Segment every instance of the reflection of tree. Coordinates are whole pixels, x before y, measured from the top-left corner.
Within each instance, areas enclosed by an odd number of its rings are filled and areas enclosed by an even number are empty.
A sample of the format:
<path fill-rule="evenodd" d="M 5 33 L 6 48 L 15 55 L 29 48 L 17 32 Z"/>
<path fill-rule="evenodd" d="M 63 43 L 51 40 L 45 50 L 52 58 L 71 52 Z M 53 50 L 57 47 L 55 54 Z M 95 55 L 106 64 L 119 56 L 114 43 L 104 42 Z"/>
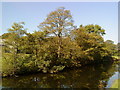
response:
<path fill-rule="evenodd" d="M 89 65 L 84 67 L 78 68 L 80 69 L 66 70 L 66 71 L 55 74 L 38 74 L 26 76 L 23 76 L 15 78 L 12 77 L 8 78 L 3 78 L 3 83 L 2 83 L 4 87 L 21 87 L 26 88 L 24 87 L 29 88 L 90 88 L 88 89 L 93 88 L 102 87 L 106 87 L 107 83 L 107 82 L 112 75 L 113 75 L 116 70 L 117 72 L 117 70 L 114 64 L 111 64 L 107 62 L 107 63 L 104 64 L 92 65 L 93 66 Z"/>

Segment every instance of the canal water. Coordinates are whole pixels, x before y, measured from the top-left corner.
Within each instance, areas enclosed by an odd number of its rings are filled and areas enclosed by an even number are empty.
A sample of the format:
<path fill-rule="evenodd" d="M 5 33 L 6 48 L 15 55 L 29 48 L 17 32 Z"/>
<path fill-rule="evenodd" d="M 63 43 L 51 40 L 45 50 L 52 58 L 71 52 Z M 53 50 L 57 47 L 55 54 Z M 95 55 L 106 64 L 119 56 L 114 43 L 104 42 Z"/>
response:
<path fill-rule="evenodd" d="M 12 77 L 2 78 L 2 88 L 90 88 L 88 89 L 97 88 L 110 88 L 110 87 L 114 80 L 119 78 L 118 75 L 119 73 L 118 68 L 118 64 L 116 64 L 105 62 L 107 63 L 101 64 L 91 65 L 87 65 L 83 67 L 70 69 L 66 69 L 63 71 L 56 74 L 46 74 L 40 73 L 28 75 L 24 75 L 16 77 Z"/>

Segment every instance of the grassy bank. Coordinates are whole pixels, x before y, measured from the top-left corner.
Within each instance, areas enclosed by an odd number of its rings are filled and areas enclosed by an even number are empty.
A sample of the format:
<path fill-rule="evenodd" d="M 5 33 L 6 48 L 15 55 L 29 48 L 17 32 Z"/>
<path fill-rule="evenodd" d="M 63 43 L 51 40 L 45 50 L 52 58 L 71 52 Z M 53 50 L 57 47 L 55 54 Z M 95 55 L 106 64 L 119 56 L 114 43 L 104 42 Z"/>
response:
<path fill-rule="evenodd" d="M 120 90 L 120 86 L 119 88 L 118 84 L 120 80 L 120 79 L 115 80 L 112 84 L 111 87 L 112 88 L 118 88 L 118 90 Z"/>

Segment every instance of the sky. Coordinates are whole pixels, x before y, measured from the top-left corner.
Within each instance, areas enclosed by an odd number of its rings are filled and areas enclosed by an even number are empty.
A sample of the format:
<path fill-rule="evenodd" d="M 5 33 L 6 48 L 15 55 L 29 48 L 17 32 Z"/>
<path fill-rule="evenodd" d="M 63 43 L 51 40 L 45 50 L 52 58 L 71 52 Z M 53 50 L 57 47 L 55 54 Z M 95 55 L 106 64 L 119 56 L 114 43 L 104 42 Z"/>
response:
<path fill-rule="evenodd" d="M 45 19 L 50 12 L 55 10 L 59 7 L 65 7 L 66 9 L 71 11 L 73 17 L 74 23 L 78 28 L 81 24 L 85 25 L 92 24 L 97 24 L 101 26 L 102 28 L 106 30 L 106 35 L 103 36 L 105 40 L 112 40 L 116 43 L 118 43 L 118 3 L 116 2 L 2 2 L 2 33 L 0 34 L 6 33 L 8 28 L 10 28 L 13 23 L 16 22 L 25 22 L 25 28 L 27 28 L 29 33 L 30 31 L 31 33 L 36 30 L 37 31 L 40 29 L 36 27 L 38 26 L 38 25 L 45 20 Z"/>

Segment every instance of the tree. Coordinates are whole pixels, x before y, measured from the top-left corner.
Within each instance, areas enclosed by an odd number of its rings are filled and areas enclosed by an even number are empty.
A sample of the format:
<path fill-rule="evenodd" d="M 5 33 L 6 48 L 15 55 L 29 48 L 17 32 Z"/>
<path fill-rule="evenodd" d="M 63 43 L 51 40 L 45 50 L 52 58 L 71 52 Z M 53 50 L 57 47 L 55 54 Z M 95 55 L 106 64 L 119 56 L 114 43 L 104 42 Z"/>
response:
<path fill-rule="evenodd" d="M 104 45 L 104 41 L 101 35 L 97 33 L 91 32 L 86 31 L 89 30 L 85 28 L 87 27 L 81 26 L 81 27 L 75 30 L 74 29 L 71 35 L 72 40 L 76 42 L 79 46 L 80 48 L 81 46 L 82 51 L 79 52 L 83 52 L 82 59 L 81 57 L 82 63 L 88 63 L 88 62 L 97 60 L 99 61 L 103 59 L 103 57 L 104 57 L 108 54 L 105 54 L 106 50 L 105 52 Z"/>
<path fill-rule="evenodd" d="M 118 56 L 120 56 L 120 43 L 117 44 L 118 52 Z"/>
<path fill-rule="evenodd" d="M 69 31 L 74 28 L 73 23 L 72 16 L 69 10 L 65 10 L 65 8 L 63 7 L 61 7 L 56 10 L 50 13 L 47 17 L 44 22 L 40 23 L 41 24 L 37 27 L 41 28 L 39 29 L 45 31 L 47 33 L 49 34 L 47 35 L 53 35 L 57 37 L 58 37 L 58 45 L 59 43 L 58 50 L 58 58 L 62 57 L 61 56 L 62 41 L 62 37 L 67 35 L 71 32 Z"/>
<path fill-rule="evenodd" d="M 19 71 L 19 73 L 34 72 L 41 71 L 45 73 L 47 72 L 54 73 L 62 70 L 65 68 L 74 67 L 78 67 L 85 64 L 90 64 L 88 63 L 104 60 L 104 58 L 111 58 L 111 55 L 115 54 L 116 50 L 115 49 L 116 45 L 114 45 L 113 41 L 107 40 L 105 43 L 102 36 L 105 34 L 105 31 L 101 26 L 97 25 L 92 25 L 94 24 L 84 26 L 80 24 L 80 27 L 76 29 L 74 25 L 73 24 L 72 16 L 70 12 L 70 10 L 67 10 L 63 7 L 61 7 L 56 10 L 50 13 L 47 17 L 38 27 L 41 31 L 36 31 L 33 33 L 27 33 L 23 26 L 25 24 L 22 22 L 18 23 L 14 23 L 10 29 L 8 29 L 8 33 L 3 34 L 2 37 L 4 43 L 3 52 L 3 66 L 5 66 L 3 71 L 10 75 L 11 73 L 14 74 Z"/>
<path fill-rule="evenodd" d="M 90 24 L 90 25 L 83 26 L 87 29 L 85 30 L 89 32 L 87 33 L 95 33 L 100 35 L 104 35 L 105 33 L 105 31 L 101 26 L 97 25 Z M 81 25 L 81 27 L 82 27 L 82 26 Z"/>
<path fill-rule="evenodd" d="M 117 47 L 118 46 L 114 44 L 114 41 L 110 40 L 106 40 L 105 43 L 107 49 L 111 55 L 114 55 L 118 53 Z"/>
<path fill-rule="evenodd" d="M 9 38 L 7 37 L 11 34 L 9 33 L 5 33 L 1 35 L 1 38 L 4 39 Z"/>
<path fill-rule="evenodd" d="M 8 64 L 9 66 L 11 62 L 12 63 L 13 69 L 14 70 L 11 69 L 14 75 L 15 71 L 19 68 L 17 67 L 19 60 L 20 46 L 21 41 L 21 37 L 24 35 L 25 31 L 24 26 L 23 28 L 24 23 L 22 22 L 18 23 L 14 23 L 10 29 L 8 29 L 8 31 L 9 33 L 5 35 L 4 33 L 4 36 L 6 36 L 4 42 L 5 46 L 3 48 L 3 61 L 6 61 L 7 60 L 9 64 Z M 6 50 L 10 52 L 7 53 L 5 52 Z"/>

